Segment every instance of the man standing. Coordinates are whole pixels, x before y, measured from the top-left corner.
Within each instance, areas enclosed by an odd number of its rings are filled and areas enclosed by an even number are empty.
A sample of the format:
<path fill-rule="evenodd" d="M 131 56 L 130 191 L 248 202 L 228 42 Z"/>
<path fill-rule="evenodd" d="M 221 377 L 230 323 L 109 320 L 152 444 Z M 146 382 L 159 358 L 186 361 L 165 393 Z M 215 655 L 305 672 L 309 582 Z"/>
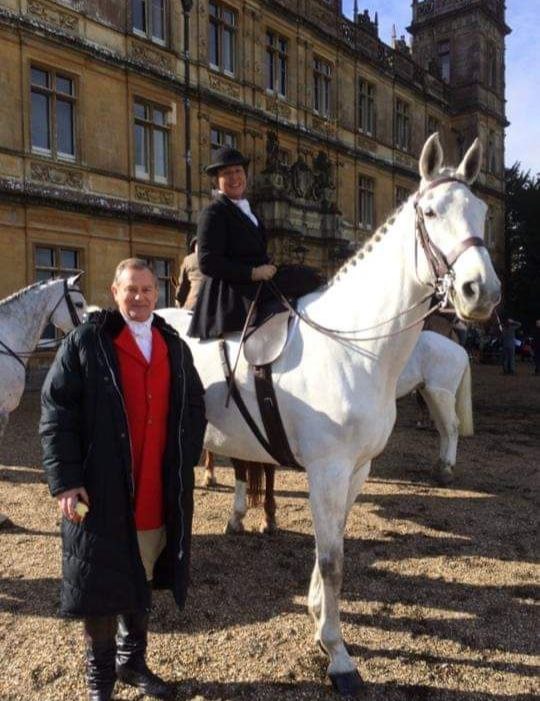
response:
<path fill-rule="evenodd" d="M 184 258 L 181 268 L 175 298 L 178 306 L 190 311 L 194 309 L 198 296 L 203 277 L 199 267 L 197 252 L 197 241 L 195 237 L 191 240 L 189 247 L 191 252 Z"/>
<path fill-rule="evenodd" d="M 515 356 L 516 330 L 521 327 L 521 323 L 507 317 L 503 322 L 501 329 L 502 343 L 502 360 L 503 374 L 515 374 Z"/>
<path fill-rule="evenodd" d="M 59 351 L 43 385 L 40 430 L 44 455 L 43 462 L 51 494 L 58 499 L 62 512 L 63 569 L 60 611 L 62 616 L 84 619 L 87 679 L 90 701 L 109 701 L 117 678 L 154 697 L 167 698 L 169 686 L 149 670 L 145 662 L 151 586 L 170 588 L 179 607 L 184 605 L 188 583 L 195 466 L 201 451 L 205 425 L 203 389 L 188 348 L 173 329 L 153 313 L 158 297 L 157 280 L 145 261 L 133 258 L 122 261 L 117 268 L 111 290 L 118 309 L 99 312 L 69 335 Z"/>

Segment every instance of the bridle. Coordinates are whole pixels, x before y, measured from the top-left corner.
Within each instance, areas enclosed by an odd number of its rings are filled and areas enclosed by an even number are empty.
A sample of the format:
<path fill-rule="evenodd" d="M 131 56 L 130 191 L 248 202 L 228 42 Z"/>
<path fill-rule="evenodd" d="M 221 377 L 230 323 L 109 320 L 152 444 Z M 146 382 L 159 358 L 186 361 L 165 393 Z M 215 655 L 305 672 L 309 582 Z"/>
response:
<path fill-rule="evenodd" d="M 65 301 L 73 326 L 75 327 L 81 324 L 74 303 L 70 296 L 70 292 L 80 292 L 79 288 L 73 287 L 69 288 L 67 279 L 63 280 L 63 292 L 58 301 L 51 311 L 48 318 L 50 320 L 62 302 Z M 0 345 L 4 350 L 0 349 L 0 355 L 8 355 L 14 358 L 24 368 L 26 367 L 23 358 L 27 358 L 33 355 L 34 351 L 14 351 L 4 342 L 0 338 Z M 57 347 L 62 339 L 56 339 L 51 345 L 52 348 Z"/>
<path fill-rule="evenodd" d="M 417 303 L 386 320 L 364 329 L 348 330 L 331 329 L 320 324 L 296 309 L 271 279 L 268 283 L 274 294 L 292 314 L 317 331 L 338 341 L 353 342 L 377 340 L 394 336 L 417 325 L 436 312 L 443 311 L 448 307 L 450 294 L 453 289 L 455 277 L 454 266 L 460 255 L 471 247 L 486 248 L 483 238 L 471 236 L 463 240 L 449 254 L 444 254 L 430 237 L 425 225 L 424 214 L 419 205 L 420 200 L 429 191 L 445 183 L 456 182 L 466 186 L 463 180 L 451 176 L 447 176 L 431 182 L 417 193 L 413 201 L 415 213 L 415 253 L 418 246 L 424 251 L 433 279 L 428 284 L 433 287 L 434 291 L 425 296 Z M 369 337 L 360 337 L 356 335 L 372 331 L 393 321 L 421 306 L 433 296 L 439 301 L 419 318 L 396 331 Z M 415 254 L 415 265 L 418 258 Z"/>
<path fill-rule="evenodd" d="M 447 254 L 443 253 L 430 237 L 426 228 L 423 210 L 419 207 L 419 203 L 423 196 L 429 191 L 440 185 L 452 182 L 456 182 L 465 185 L 462 180 L 451 176 L 447 176 L 429 183 L 423 190 L 419 190 L 414 199 L 413 204 L 415 211 L 415 217 L 416 245 L 420 244 L 426 256 L 427 261 L 434 279 L 435 295 L 440 299 L 444 299 L 446 307 L 449 294 L 452 288 L 455 277 L 453 267 L 461 254 L 471 247 L 486 247 L 485 243 L 481 237 L 471 236 L 462 241 Z"/>

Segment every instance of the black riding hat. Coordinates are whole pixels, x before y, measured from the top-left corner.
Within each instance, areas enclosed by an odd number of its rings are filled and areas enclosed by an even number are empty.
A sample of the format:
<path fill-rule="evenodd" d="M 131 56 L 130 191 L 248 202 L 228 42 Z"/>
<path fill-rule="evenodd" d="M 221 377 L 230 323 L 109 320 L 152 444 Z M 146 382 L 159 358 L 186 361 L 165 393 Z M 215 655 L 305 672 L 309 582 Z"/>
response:
<path fill-rule="evenodd" d="M 224 146 L 212 153 L 212 163 L 204 169 L 208 175 L 216 175 L 219 169 L 231 166 L 238 165 L 244 166 L 246 169 L 250 162 L 250 159 L 243 156 L 241 152 L 230 146 Z"/>

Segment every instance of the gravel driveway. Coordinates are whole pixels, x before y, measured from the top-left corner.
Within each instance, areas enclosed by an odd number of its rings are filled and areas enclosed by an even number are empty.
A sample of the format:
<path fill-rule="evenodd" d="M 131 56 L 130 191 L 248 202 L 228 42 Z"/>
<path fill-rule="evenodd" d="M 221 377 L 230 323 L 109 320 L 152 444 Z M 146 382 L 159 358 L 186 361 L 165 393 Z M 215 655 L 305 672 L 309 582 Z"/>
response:
<path fill-rule="evenodd" d="M 431 431 L 415 431 L 416 407 L 411 397 L 400 401 L 397 427 L 384 454 L 375 462 L 372 475 L 353 510 L 347 527 L 345 573 L 341 610 L 344 634 L 365 680 L 365 701 L 495 701 L 539 698 L 538 667 L 538 505 L 538 466 L 540 462 L 540 377 L 531 377 L 531 368 L 520 364 L 518 377 L 501 376 L 496 366 L 474 366 L 476 437 L 461 440 L 455 486 L 443 489 L 432 485 L 428 474 L 437 454 L 437 436 Z M 150 640 L 150 663 L 161 675 L 176 682 L 176 699 L 317 700 L 335 698 L 325 679 L 325 659 L 314 649 L 306 602 L 314 548 L 304 475 L 280 471 L 276 481 L 280 533 L 272 537 L 257 534 L 261 511 L 248 513 L 246 536 L 222 536 L 231 503 L 232 471 L 219 467 L 216 492 L 197 487 L 191 594 L 185 612 L 177 612 L 168 593 L 156 593 Z M 58 512 L 43 483 L 37 438 L 38 396 L 30 393 L 13 417 L 0 452 L 0 510 L 7 513 L 14 524 L 0 529 L 0 700 L 60 701 L 85 698 L 81 625 L 56 618 L 60 560 Z M 142 699 L 136 691 L 118 685 L 115 699 Z"/>

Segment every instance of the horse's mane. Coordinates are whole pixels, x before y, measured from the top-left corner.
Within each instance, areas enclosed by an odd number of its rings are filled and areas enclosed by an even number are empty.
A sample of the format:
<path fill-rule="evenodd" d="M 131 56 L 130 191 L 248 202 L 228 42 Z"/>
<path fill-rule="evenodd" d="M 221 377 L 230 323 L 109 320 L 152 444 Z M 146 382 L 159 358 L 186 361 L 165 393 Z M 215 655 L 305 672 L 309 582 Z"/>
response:
<path fill-rule="evenodd" d="M 384 223 L 378 227 L 372 235 L 362 244 L 360 248 L 348 258 L 329 281 L 327 286 L 329 286 L 339 279 L 340 275 L 346 272 L 349 265 L 356 265 L 358 261 L 364 258 L 366 254 L 373 250 L 373 244 L 379 242 L 389 229 L 394 223 L 396 218 L 417 191 L 414 191 L 411 195 L 394 210 L 390 214 Z M 456 170 L 451 167 L 445 167 L 440 169 L 437 177 L 456 177 Z"/>
<path fill-rule="evenodd" d="M 58 277 L 53 279 L 44 281 L 39 281 L 19 290 L 5 298 L 0 301 L 0 306 L 2 306 L 16 301 L 28 293 L 28 292 L 41 286 L 45 286 L 59 279 Z"/>

